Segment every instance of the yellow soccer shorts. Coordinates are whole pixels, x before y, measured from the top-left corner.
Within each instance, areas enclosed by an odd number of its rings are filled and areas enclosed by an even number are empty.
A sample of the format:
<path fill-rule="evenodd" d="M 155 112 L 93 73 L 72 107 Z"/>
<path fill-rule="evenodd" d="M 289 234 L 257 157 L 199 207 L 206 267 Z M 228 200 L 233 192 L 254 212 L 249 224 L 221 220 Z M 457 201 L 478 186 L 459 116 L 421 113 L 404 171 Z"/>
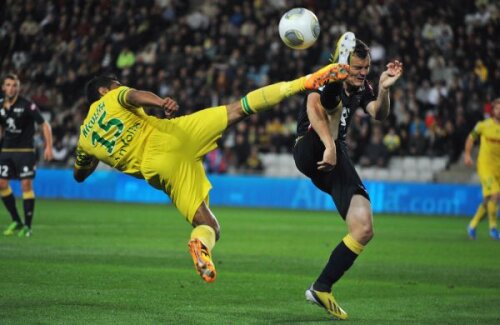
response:
<path fill-rule="evenodd" d="M 478 165 L 478 173 L 482 187 L 483 197 L 486 197 L 495 194 L 500 193 L 500 165 L 497 170 L 491 166 L 486 167 L 484 166 Z"/>
<path fill-rule="evenodd" d="M 165 191 L 170 197 L 173 203 L 184 217 L 191 223 L 196 211 L 204 200 L 208 204 L 210 190 L 212 186 L 207 177 L 203 165 L 203 156 L 217 147 L 216 141 L 220 138 L 227 125 L 227 110 L 226 106 L 205 109 L 196 113 L 165 121 L 149 136 L 145 150 L 141 170 L 145 179 L 154 187 Z"/>

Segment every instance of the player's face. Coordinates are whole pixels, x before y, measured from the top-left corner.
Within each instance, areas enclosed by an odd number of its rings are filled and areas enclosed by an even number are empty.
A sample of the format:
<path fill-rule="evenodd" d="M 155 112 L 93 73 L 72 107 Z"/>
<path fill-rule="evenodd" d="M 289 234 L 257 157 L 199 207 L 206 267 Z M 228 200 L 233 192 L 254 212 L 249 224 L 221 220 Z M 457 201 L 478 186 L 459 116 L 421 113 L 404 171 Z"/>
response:
<path fill-rule="evenodd" d="M 346 81 L 348 85 L 354 87 L 358 87 L 362 86 L 369 72 L 370 67 L 371 63 L 371 60 L 369 56 L 363 59 L 353 54 L 350 59 L 350 71 Z"/>
<path fill-rule="evenodd" d="M 2 90 L 7 98 L 10 100 L 14 98 L 18 95 L 19 91 L 19 82 L 16 80 L 8 78 L 6 78 L 3 83 L 2 86 Z"/>

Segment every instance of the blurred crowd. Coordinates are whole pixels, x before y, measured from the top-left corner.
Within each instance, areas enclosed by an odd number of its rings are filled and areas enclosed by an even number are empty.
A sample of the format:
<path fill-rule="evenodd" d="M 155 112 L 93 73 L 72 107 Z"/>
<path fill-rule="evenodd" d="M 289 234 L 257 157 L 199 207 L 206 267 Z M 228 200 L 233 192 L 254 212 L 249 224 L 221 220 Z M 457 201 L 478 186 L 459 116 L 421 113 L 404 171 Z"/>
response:
<path fill-rule="evenodd" d="M 22 83 L 22 93 L 38 104 L 53 127 L 56 165 L 70 165 L 80 126 L 88 106 L 83 93 L 85 81 L 99 73 L 114 73 L 125 85 L 154 92 L 161 96 L 171 96 L 179 102 L 182 114 L 235 101 L 254 88 L 273 82 L 294 79 L 327 63 L 337 38 L 348 29 L 371 47 L 372 69 L 369 77 L 375 84 L 388 61 L 399 58 L 405 65 L 405 75 L 391 91 L 391 115 L 384 123 L 375 123 L 360 109 L 355 113 L 348 139 L 354 161 L 364 166 L 385 166 L 392 155 L 447 156 L 452 163 L 459 158 L 467 135 L 476 122 L 489 114 L 491 101 L 500 95 L 500 58 L 498 36 L 500 32 L 500 11 L 494 0 L 437 1 L 429 0 L 312 0 L 300 1 L 278 0 L 216 0 L 212 1 L 178 0 L 46 0 L 6 0 L 0 11 L 0 71 L 3 76 L 9 72 L 18 73 Z M 296 96 L 285 101 L 272 111 L 252 117 L 231 129 L 221 140 L 221 147 L 207 155 L 206 164 L 209 172 L 260 172 L 265 168 L 259 158 L 259 152 L 290 152 L 294 142 L 297 112 L 303 104 L 303 97 Z M 277 29 L 280 16 L 291 7 L 306 7 L 316 13 L 321 25 L 321 33 L 317 44 L 305 51 L 290 50 L 280 41 Z"/>

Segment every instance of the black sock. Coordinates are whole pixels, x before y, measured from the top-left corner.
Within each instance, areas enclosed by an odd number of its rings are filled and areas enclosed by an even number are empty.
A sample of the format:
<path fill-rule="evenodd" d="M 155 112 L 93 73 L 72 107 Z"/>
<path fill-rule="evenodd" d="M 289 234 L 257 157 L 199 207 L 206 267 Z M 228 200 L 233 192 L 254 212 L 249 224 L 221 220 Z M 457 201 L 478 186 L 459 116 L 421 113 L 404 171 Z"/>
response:
<path fill-rule="evenodd" d="M 358 255 L 352 251 L 345 245 L 344 241 L 341 241 L 335 249 L 331 252 L 330 258 L 328 262 L 324 268 L 321 274 L 313 285 L 314 290 L 326 292 L 330 292 L 333 284 L 340 279 L 345 272 L 351 267 Z"/>
<path fill-rule="evenodd" d="M 15 198 L 13 194 L 12 193 L 7 196 L 3 197 L 2 196 L 2 201 L 3 201 L 6 208 L 10 214 L 13 221 L 18 222 L 16 223 L 22 224 L 22 222 L 19 216 L 16 206 Z"/>
<path fill-rule="evenodd" d="M 35 203 L 35 199 L 33 198 L 29 198 L 31 199 L 25 199 L 24 198 L 23 203 L 25 218 L 25 225 L 31 228 L 32 221 L 33 217 Z"/>

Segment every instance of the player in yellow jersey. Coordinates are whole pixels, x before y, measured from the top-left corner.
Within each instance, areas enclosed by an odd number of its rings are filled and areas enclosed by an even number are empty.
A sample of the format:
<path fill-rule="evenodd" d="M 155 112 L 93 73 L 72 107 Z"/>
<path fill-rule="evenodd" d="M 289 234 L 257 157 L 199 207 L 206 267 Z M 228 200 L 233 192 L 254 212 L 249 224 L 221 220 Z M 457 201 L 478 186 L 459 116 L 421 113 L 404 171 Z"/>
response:
<path fill-rule="evenodd" d="M 474 129 L 470 134 L 465 145 L 465 164 L 469 166 L 473 165 L 471 153 L 475 140 L 480 139 L 480 146 L 477 164 L 478 173 L 482 186 L 483 200 L 479 206 L 476 213 L 470 222 L 468 228 L 468 234 L 471 239 L 476 239 L 476 227 L 485 215 L 488 215 L 489 225 L 489 232 L 492 239 L 500 240 L 499 234 L 497 228 L 497 216 L 500 199 L 500 97 L 493 101 L 492 117 L 477 124 Z"/>
<path fill-rule="evenodd" d="M 223 106 L 208 108 L 186 116 L 171 118 L 178 109 L 177 103 L 169 98 L 161 98 L 150 92 L 132 89 L 121 85 L 115 78 L 102 76 L 90 80 L 85 87 L 90 109 L 81 127 L 74 169 L 74 178 L 79 182 L 83 182 L 95 169 L 99 160 L 127 174 L 144 179 L 152 186 L 163 191 L 170 196 L 172 202 L 193 227 L 188 246 L 198 273 L 206 282 L 213 282 L 216 277 L 215 267 L 211 257 L 211 252 L 220 235 L 220 228 L 217 220 L 209 208 L 209 192 L 211 185 L 205 173 L 202 162 L 203 156 L 217 147 L 216 142 L 227 127 L 242 120 L 248 115 L 268 109 L 288 97 L 306 90 L 316 89 L 327 83 L 345 79 L 350 66 L 342 64 L 331 64 L 313 73 L 289 82 L 282 82 L 263 87 L 249 93 L 239 101 Z M 163 108 L 168 119 L 161 119 L 145 114 L 143 106 Z"/>

